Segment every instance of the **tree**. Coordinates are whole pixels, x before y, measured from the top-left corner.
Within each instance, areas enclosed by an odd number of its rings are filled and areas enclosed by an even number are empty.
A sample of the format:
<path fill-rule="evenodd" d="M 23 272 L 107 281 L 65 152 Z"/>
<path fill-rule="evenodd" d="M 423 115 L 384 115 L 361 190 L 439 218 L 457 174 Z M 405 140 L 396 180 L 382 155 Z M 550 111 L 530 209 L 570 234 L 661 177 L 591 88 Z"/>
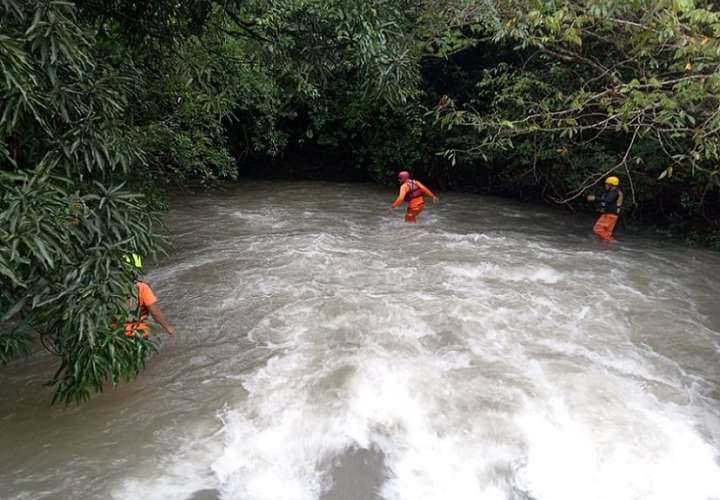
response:
<path fill-rule="evenodd" d="M 93 58 L 91 34 L 77 23 L 72 5 L 62 2 L 22 2 L 3 0 L 0 4 L 3 28 L 0 38 L 0 64 L 4 77 L 0 84 L 1 107 L 0 120 L 0 309 L 0 365 L 6 364 L 13 356 L 28 350 L 32 333 L 62 361 L 51 383 L 56 389 L 53 401 L 78 401 L 101 389 L 106 379 L 114 383 L 139 373 L 153 344 L 143 338 L 126 338 L 118 333 L 127 314 L 126 302 L 134 291 L 122 256 L 132 252 L 153 255 L 159 251 L 158 240 L 152 236 L 158 221 L 158 209 L 146 197 L 128 190 L 124 181 L 142 161 L 142 152 L 131 142 L 132 135 L 123 120 L 127 105 L 128 81 L 124 76 Z"/>
<path fill-rule="evenodd" d="M 515 0 L 496 2 L 497 28 L 468 35 L 474 39 L 492 40 L 487 49 L 513 47 L 513 56 L 485 69 L 472 102 L 457 103 L 447 98 L 436 107 L 437 117 L 442 124 L 472 131 L 466 146 L 445 151 L 448 157 L 465 154 L 489 157 L 496 154 L 519 158 L 544 184 L 553 186 L 548 197 L 558 203 L 570 203 L 610 173 L 620 174 L 627 180 L 630 201 L 634 206 L 646 202 L 668 182 L 678 182 L 700 204 L 705 194 L 718 188 L 718 163 L 720 148 L 720 14 L 706 3 L 687 1 L 601 1 Z"/>

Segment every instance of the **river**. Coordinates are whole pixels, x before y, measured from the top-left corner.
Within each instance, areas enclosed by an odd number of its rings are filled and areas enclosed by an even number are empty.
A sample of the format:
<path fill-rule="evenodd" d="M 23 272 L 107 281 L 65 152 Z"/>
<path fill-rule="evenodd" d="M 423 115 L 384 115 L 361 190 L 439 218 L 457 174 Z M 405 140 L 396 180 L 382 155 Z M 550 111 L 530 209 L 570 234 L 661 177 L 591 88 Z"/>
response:
<path fill-rule="evenodd" d="M 601 245 L 590 234 L 591 219 L 491 198 L 462 194 L 441 194 L 442 204 L 427 207 L 416 227 L 402 223 L 402 211 L 386 212 L 394 192 L 373 186 L 323 183 L 245 182 L 224 191 L 175 196 L 166 222 L 174 249 L 146 275 L 179 335 L 173 339 L 161 335 L 159 350 L 141 376 L 78 407 L 48 409 L 49 391 L 41 385 L 52 375 L 52 359 L 41 351 L 0 371 L 0 497 L 4 499 L 297 500 L 720 500 L 720 256 L 620 233 L 618 246 Z"/>

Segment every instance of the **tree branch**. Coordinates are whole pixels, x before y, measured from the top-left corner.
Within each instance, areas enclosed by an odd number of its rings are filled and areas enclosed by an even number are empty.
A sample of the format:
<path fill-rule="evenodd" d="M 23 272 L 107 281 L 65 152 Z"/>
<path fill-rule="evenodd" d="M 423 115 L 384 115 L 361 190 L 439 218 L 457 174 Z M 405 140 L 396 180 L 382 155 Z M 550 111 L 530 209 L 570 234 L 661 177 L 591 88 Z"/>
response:
<path fill-rule="evenodd" d="M 622 166 L 625 166 L 629 176 L 626 164 L 640 129 L 636 128 L 629 145 L 621 161 L 610 169 L 598 176 L 592 175 L 583 182 L 583 185 L 570 193 L 575 193 L 563 200 L 554 199 L 552 200 L 559 204 L 566 204 L 578 198 L 588 189 L 592 187 Z M 634 186 L 631 178 L 629 178 L 633 199 L 633 203 L 636 204 Z"/>

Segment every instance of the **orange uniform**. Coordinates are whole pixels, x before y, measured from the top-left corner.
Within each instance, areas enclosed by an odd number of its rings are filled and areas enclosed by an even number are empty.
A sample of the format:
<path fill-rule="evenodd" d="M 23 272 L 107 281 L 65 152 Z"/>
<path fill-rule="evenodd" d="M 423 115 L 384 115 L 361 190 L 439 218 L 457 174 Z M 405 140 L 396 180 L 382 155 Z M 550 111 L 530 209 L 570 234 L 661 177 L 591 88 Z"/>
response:
<path fill-rule="evenodd" d="M 603 241 L 614 241 L 613 232 L 618 220 L 623 203 L 624 196 L 622 191 L 616 187 L 608 185 L 604 193 L 597 197 L 592 197 L 592 199 L 598 201 L 600 205 L 599 210 L 601 214 L 597 220 L 593 228 L 593 232 Z"/>
<path fill-rule="evenodd" d="M 405 217 L 405 221 L 409 223 L 415 223 L 417 216 L 421 213 L 424 208 L 424 195 L 435 198 L 434 194 L 420 182 L 415 180 L 408 180 L 401 185 L 398 196 L 392 204 L 393 209 L 399 207 L 405 201 L 409 202 Z"/>
<path fill-rule="evenodd" d="M 130 337 L 134 336 L 136 331 L 141 331 L 145 337 L 148 337 L 150 332 L 150 326 L 147 322 L 147 318 L 149 313 L 147 306 L 151 306 L 157 302 L 157 298 L 148 284 L 141 281 L 136 281 L 137 297 L 132 298 L 129 305 L 132 319 L 124 324 L 125 335 Z"/>
<path fill-rule="evenodd" d="M 617 214 L 609 213 L 604 213 L 598 218 L 593 228 L 593 232 L 598 236 L 598 238 L 604 241 L 614 241 L 613 232 L 618 220 L 619 216 Z"/>

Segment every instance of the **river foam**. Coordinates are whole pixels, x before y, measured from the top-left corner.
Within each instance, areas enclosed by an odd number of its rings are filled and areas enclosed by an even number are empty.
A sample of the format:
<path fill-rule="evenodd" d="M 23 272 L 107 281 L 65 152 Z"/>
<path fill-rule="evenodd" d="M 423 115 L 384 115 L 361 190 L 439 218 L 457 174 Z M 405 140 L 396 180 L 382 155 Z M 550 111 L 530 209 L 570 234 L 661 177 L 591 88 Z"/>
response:
<path fill-rule="evenodd" d="M 703 410 L 659 400 L 645 389 L 648 383 L 660 383 L 673 393 L 688 393 L 687 381 L 677 372 L 663 373 L 633 341 L 634 332 L 616 305 L 653 309 L 657 303 L 629 284 L 616 289 L 619 296 L 586 288 L 583 278 L 595 280 L 593 273 L 558 264 L 511 238 L 445 233 L 459 253 L 441 258 L 383 252 L 385 280 L 358 272 L 358 261 L 373 260 L 374 247 L 346 262 L 333 256 L 346 254 L 348 241 L 323 235 L 311 237 L 314 252 L 287 250 L 295 258 L 304 254 L 311 274 L 334 283 L 335 295 L 325 296 L 318 282 L 314 300 L 304 289 L 303 298 L 252 329 L 256 342 L 280 334 L 285 351 L 244 381 L 250 398 L 224 414 L 226 452 L 212 464 L 224 498 L 315 500 L 333 488 L 330 464 L 353 448 L 377 450 L 382 454 L 385 481 L 379 491 L 367 491 L 367 496 L 394 500 L 457 499 L 524 499 L 547 500 L 585 499 L 706 500 L 720 497 L 720 470 L 715 449 L 702 429 Z M 508 250 L 479 262 L 458 265 L 468 251 L 484 252 L 495 244 Z M 375 296 L 366 294 L 352 284 L 373 281 Z M 418 229 L 407 238 L 432 238 L 432 234 Z M 621 265 L 614 280 L 628 282 Z"/>

